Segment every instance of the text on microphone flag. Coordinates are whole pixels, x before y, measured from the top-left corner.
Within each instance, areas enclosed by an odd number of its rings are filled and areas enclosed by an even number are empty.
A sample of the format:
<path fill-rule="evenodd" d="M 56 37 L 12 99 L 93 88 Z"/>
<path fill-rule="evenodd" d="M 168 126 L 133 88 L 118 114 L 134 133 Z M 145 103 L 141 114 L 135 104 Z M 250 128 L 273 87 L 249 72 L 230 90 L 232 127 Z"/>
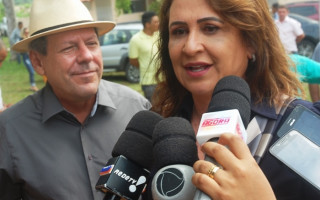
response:
<path fill-rule="evenodd" d="M 227 125 L 230 121 L 230 117 L 225 117 L 227 118 L 217 118 L 209 119 L 205 119 L 201 125 L 201 127 L 216 126 L 223 125 Z"/>

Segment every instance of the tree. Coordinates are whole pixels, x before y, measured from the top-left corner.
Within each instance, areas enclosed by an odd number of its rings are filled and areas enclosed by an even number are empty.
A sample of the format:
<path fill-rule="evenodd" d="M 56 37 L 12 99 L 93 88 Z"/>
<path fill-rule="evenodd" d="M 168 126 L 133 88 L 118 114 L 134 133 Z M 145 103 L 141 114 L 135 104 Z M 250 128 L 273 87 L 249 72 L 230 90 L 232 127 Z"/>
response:
<path fill-rule="evenodd" d="M 131 13 L 131 0 L 116 0 L 116 7 L 118 15 L 120 15 L 122 13 Z"/>
<path fill-rule="evenodd" d="M 5 15 L 5 10 L 1 0 L 0 7 L 0 22 L 2 20 Z"/>
<path fill-rule="evenodd" d="M 162 2 L 162 0 L 154 0 L 150 2 L 149 5 L 148 10 L 152 11 L 156 13 L 158 14 L 156 15 L 159 15 L 160 9 Z"/>
<path fill-rule="evenodd" d="M 5 11 L 5 15 L 7 19 L 8 33 L 8 35 L 9 37 L 15 27 L 16 25 L 16 19 L 15 15 L 14 4 L 13 0 L 2 0 L 4 7 Z"/>

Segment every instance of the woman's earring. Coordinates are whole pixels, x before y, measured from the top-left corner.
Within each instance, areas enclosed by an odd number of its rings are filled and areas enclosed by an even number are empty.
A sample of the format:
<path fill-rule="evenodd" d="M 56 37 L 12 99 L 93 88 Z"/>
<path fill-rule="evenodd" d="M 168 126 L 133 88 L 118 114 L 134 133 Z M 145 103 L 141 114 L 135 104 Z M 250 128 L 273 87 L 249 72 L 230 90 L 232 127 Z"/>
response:
<path fill-rule="evenodd" d="M 251 62 L 254 63 L 256 60 L 256 58 L 255 54 L 252 54 Z"/>

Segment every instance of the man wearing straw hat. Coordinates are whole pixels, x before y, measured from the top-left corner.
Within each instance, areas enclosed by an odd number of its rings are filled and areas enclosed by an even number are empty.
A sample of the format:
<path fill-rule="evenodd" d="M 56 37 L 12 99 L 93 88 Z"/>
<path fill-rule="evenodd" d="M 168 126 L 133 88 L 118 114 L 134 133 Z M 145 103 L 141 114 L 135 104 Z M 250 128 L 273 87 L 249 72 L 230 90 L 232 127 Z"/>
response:
<path fill-rule="evenodd" d="M 6 110 L 0 116 L 0 199 L 57 199 L 61 200 L 82 199 L 103 199 L 104 194 L 94 188 L 99 176 L 99 172 L 111 156 L 111 150 L 133 115 L 140 110 L 149 109 L 151 105 L 142 95 L 124 86 L 109 82 L 101 79 L 103 66 L 98 36 L 111 30 L 116 24 L 105 21 L 94 21 L 86 8 L 80 0 L 33 0 L 30 16 L 30 37 L 23 40 L 13 46 L 14 50 L 21 52 L 29 51 L 31 62 L 36 72 L 47 77 L 47 85 L 42 89 Z"/>

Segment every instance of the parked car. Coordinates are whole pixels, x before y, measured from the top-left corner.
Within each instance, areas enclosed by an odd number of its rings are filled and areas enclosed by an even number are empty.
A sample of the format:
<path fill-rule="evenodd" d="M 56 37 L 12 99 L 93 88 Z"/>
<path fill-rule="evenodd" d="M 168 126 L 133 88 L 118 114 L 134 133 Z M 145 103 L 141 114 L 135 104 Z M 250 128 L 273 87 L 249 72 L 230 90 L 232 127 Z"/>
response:
<path fill-rule="evenodd" d="M 319 2 L 318 0 L 316 1 L 305 1 L 290 3 L 286 4 L 287 7 L 290 13 L 293 13 L 301 15 L 319 21 Z"/>
<path fill-rule="evenodd" d="M 128 52 L 129 41 L 133 35 L 143 29 L 141 22 L 133 22 L 129 23 L 118 23 L 113 30 L 107 33 L 100 38 L 104 69 L 104 72 L 119 71 L 124 71 L 125 73 L 126 79 L 130 82 L 134 83 L 139 82 L 139 69 L 131 65 L 129 61 Z"/>
<path fill-rule="evenodd" d="M 303 55 L 311 58 L 313 53 L 316 46 L 319 41 L 319 22 L 303 16 L 297 14 L 289 13 L 289 16 L 295 19 L 300 22 L 305 35 L 305 37 L 302 41 L 298 43 L 298 51 L 300 55 Z"/>

